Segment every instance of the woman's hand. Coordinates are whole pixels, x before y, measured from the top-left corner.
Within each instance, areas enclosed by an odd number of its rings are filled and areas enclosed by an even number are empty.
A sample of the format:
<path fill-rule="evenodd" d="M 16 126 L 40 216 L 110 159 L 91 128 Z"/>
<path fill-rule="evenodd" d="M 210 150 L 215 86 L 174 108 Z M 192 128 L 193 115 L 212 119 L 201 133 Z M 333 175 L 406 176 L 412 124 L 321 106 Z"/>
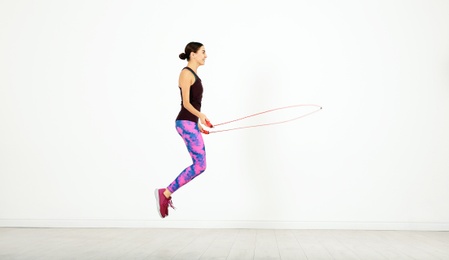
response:
<path fill-rule="evenodd" d="M 199 123 L 198 122 L 198 126 L 201 133 L 205 134 L 209 134 L 209 131 L 203 129 L 202 125 Z"/>
<path fill-rule="evenodd" d="M 201 113 L 200 112 L 199 118 L 202 125 L 205 125 L 209 127 L 213 127 L 209 120 L 206 116 L 205 114 Z"/>

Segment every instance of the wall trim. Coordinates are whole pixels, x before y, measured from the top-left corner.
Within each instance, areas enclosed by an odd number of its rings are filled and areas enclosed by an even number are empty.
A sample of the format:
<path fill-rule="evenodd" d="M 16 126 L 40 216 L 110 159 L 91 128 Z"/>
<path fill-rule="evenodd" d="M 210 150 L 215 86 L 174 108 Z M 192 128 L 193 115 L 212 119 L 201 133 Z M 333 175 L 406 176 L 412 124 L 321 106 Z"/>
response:
<path fill-rule="evenodd" d="M 449 222 L 348 222 L 302 221 L 228 221 L 225 220 L 221 221 L 194 221 L 192 220 L 184 221 L 163 219 L 159 220 L 109 220 L 93 219 L 89 220 L 85 219 L 0 219 L 0 227 L 16 227 L 39 228 L 213 228 L 230 229 L 234 228 L 243 229 L 328 229 L 351 230 L 405 230 L 428 231 L 449 231 Z"/>

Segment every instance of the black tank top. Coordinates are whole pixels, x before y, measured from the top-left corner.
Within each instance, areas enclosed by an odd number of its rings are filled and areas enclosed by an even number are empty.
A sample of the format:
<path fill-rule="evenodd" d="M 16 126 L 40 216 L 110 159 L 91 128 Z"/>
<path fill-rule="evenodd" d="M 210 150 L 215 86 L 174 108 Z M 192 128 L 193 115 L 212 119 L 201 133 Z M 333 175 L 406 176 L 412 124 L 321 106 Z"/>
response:
<path fill-rule="evenodd" d="M 203 91 L 203 87 L 201 81 L 201 80 L 191 68 L 187 67 L 186 67 L 182 69 L 187 69 L 192 72 L 195 78 L 195 82 L 190 86 L 190 102 L 193 107 L 199 111 L 201 111 L 201 104 Z M 181 109 L 176 119 L 177 120 L 186 120 L 198 123 L 198 117 L 189 112 L 183 105 L 182 96 L 182 89 L 179 87 L 181 95 Z"/>

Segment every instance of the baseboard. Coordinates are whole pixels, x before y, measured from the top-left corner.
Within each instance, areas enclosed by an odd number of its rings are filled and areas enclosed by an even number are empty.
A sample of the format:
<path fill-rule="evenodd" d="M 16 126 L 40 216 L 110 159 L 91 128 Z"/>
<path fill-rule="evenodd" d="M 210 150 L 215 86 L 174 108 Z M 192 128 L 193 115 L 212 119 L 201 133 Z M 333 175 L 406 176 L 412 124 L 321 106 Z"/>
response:
<path fill-rule="evenodd" d="M 428 231 L 449 231 L 449 223 L 421 222 L 414 222 L 410 223 L 400 222 L 339 222 L 289 221 L 191 221 L 181 221 L 165 219 L 157 220 L 101 220 L 97 219 L 93 220 L 67 220 L 55 219 L 51 220 L 37 219 L 0 219 L 0 227 L 20 227 L 43 228 L 220 228 L 229 229 L 233 228 L 246 229 L 328 229 L 351 230 L 405 230 Z"/>

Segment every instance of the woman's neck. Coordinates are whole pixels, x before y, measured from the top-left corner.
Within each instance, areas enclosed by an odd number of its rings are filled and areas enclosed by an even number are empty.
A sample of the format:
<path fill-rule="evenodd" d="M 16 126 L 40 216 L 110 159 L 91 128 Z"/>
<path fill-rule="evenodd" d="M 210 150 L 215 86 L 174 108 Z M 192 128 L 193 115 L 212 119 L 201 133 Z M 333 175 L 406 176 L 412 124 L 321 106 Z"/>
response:
<path fill-rule="evenodd" d="M 193 61 L 189 61 L 187 65 L 188 67 L 192 69 L 196 74 L 197 72 L 197 68 L 198 70 L 199 65 L 198 63 Z"/>

